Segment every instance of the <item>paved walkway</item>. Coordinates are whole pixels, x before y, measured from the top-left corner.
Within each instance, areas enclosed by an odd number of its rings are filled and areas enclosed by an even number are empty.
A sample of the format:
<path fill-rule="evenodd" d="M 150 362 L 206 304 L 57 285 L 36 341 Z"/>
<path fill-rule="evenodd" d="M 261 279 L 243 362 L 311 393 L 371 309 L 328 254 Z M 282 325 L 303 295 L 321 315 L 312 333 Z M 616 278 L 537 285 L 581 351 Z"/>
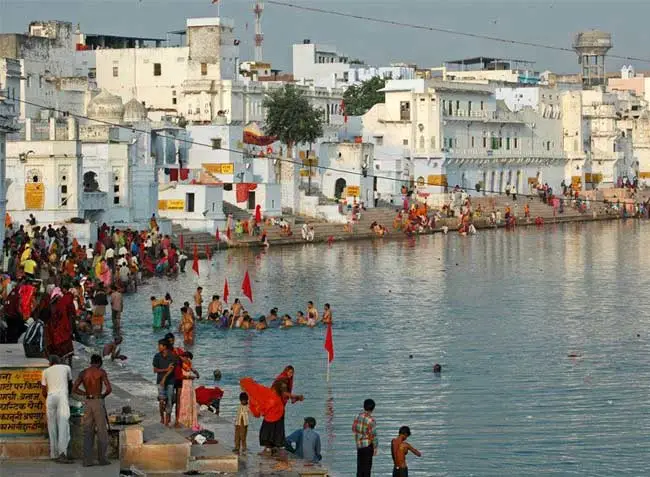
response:
<path fill-rule="evenodd" d="M 115 477 L 119 476 L 119 462 L 114 462 L 110 466 L 100 467 L 92 467 L 84 468 L 80 461 L 73 464 L 61 464 L 53 463 L 47 459 L 42 461 L 18 462 L 17 461 L 7 462 L 2 462 L 0 466 L 2 469 L 2 475 L 14 475 L 24 477 L 107 477 Z"/>

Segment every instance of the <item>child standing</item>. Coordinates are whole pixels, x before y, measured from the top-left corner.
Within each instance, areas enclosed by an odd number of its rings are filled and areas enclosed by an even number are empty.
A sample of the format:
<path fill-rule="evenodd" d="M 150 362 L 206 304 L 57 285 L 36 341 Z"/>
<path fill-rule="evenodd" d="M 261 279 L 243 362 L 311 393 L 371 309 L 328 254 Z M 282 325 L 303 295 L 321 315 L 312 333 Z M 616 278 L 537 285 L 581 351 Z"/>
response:
<path fill-rule="evenodd" d="M 240 401 L 240 406 L 239 406 L 235 422 L 235 446 L 232 452 L 239 453 L 247 453 L 247 444 L 246 442 L 249 416 L 248 393 L 242 392 L 239 397 Z"/>

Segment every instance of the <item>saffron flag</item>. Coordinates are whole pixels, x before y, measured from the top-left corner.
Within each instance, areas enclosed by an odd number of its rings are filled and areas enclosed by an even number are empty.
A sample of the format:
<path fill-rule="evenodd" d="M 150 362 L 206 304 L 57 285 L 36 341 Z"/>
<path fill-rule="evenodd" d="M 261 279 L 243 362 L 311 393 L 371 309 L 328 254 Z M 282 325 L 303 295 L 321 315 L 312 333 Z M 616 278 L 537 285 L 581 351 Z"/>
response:
<path fill-rule="evenodd" d="M 179 247 L 182 251 L 184 248 L 184 237 L 182 233 L 179 238 Z"/>
<path fill-rule="evenodd" d="M 344 101 L 342 99 L 340 106 L 340 111 L 344 116 L 344 123 L 347 123 L 348 121 L 348 117 L 347 115 Z"/>
<path fill-rule="evenodd" d="M 328 324 L 325 338 L 324 347 L 328 354 L 328 363 L 331 363 L 334 359 L 334 349 L 332 329 L 332 325 Z"/>
<path fill-rule="evenodd" d="M 229 242 L 231 239 L 231 229 L 228 227 L 226 231 L 226 236 Z"/>
<path fill-rule="evenodd" d="M 211 261 L 211 250 L 209 245 L 207 243 L 205 246 L 206 255 L 209 261 L 210 259 Z"/>
<path fill-rule="evenodd" d="M 245 296 L 253 303 L 253 299 L 251 283 L 248 271 L 246 271 L 245 276 L 242 283 L 242 291 Z"/>
<path fill-rule="evenodd" d="M 228 303 L 229 293 L 229 288 L 227 278 L 225 280 L 223 294 L 223 298 L 225 303 Z"/>
<path fill-rule="evenodd" d="M 194 244 L 193 259 L 192 269 L 197 275 L 201 275 L 199 273 L 199 266 L 198 251 L 197 246 L 198 245 Z"/>

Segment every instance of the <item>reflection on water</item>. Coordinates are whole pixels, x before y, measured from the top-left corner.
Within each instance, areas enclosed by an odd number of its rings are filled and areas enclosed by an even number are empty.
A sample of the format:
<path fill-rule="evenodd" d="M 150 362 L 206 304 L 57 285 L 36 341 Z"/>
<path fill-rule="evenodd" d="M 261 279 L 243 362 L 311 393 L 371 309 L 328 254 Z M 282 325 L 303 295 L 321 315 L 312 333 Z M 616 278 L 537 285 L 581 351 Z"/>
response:
<path fill-rule="evenodd" d="M 355 452 L 350 423 L 368 396 L 375 400 L 381 451 L 375 462 L 377 476 L 391 474 L 389 441 L 402 424 L 412 427 L 411 442 L 423 452 L 422 459 L 410 458 L 410 473 L 415 476 L 568 475 L 644 475 L 646 471 L 649 387 L 650 340 L 646 307 L 650 295 L 645 279 L 650 260 L 649 224 L 631 221 L 601 224 L 571 224 L 513 231 L 483 232 L 474 237 L 433 235 L 408 241 L 355 242 L 253 251 L 227 251 L 201 264 L 201 278 L 188 274 L 176 280 L 154 280 L 125 301 L 125 353 L 141 374 L 152 379 L 151 358 L 161 333 L 152 333 L 149 297 L 170 291 L 176 300 L 173 318 L 177 327 L 180 303 L 190 299 L 197 285 L 203 285 L 206 300 L 214 293 L 222 294 L 224 277 L 228 278 L 232 298 L 236 298 L 245 270 L 250 271 L 255 301 L 249 308 L 257 316 L 275 306 L 293 316 L 312 299 L 321 311 L 325 301 L 332 304 L 335 319 L 334 340 L 336 351 L 330 382 L 326 383 L 326 354 L 323 348 L 324 330 L 299 328 L 259 332 L 221 331 L 199 322 L 194 353 L 202 384 L 211 384 L 212 369 L 220 368 L 224 376 L 220 384 L 226 392 L 222 406 L 224 416 L 235 416 L 239 378 L 248 374 L 268 384 L 289 363 L 296 367 L 295 391 L 305 395 L 305 402 L 288 406 L 287 432 L 302 426 L 304 416 L 315 416 L 322 437 L 325 462 L 338 475 L 354 475 Z M 432 373 L 433 363 L 443 364 L 440 377 Z M 568 353 L 577 353 L 582 357 L 571 360 Z"/>

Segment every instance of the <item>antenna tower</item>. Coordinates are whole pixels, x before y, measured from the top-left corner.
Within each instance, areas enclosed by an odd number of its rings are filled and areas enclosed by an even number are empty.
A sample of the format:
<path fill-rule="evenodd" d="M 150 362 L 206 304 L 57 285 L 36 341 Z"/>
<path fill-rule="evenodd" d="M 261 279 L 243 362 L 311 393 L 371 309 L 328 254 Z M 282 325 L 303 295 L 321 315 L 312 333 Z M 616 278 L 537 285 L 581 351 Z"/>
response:
<path fill-rule="evenodd" d="M 255 16 L 255 47 L 254 58 L 256 62 L 263 62 L 263 51 L 262 47 L 264 38 L 262 31 L 262 15 L 264 8 L 263 2 L 263 0 L 256 1 L 253 11 Z"/>

